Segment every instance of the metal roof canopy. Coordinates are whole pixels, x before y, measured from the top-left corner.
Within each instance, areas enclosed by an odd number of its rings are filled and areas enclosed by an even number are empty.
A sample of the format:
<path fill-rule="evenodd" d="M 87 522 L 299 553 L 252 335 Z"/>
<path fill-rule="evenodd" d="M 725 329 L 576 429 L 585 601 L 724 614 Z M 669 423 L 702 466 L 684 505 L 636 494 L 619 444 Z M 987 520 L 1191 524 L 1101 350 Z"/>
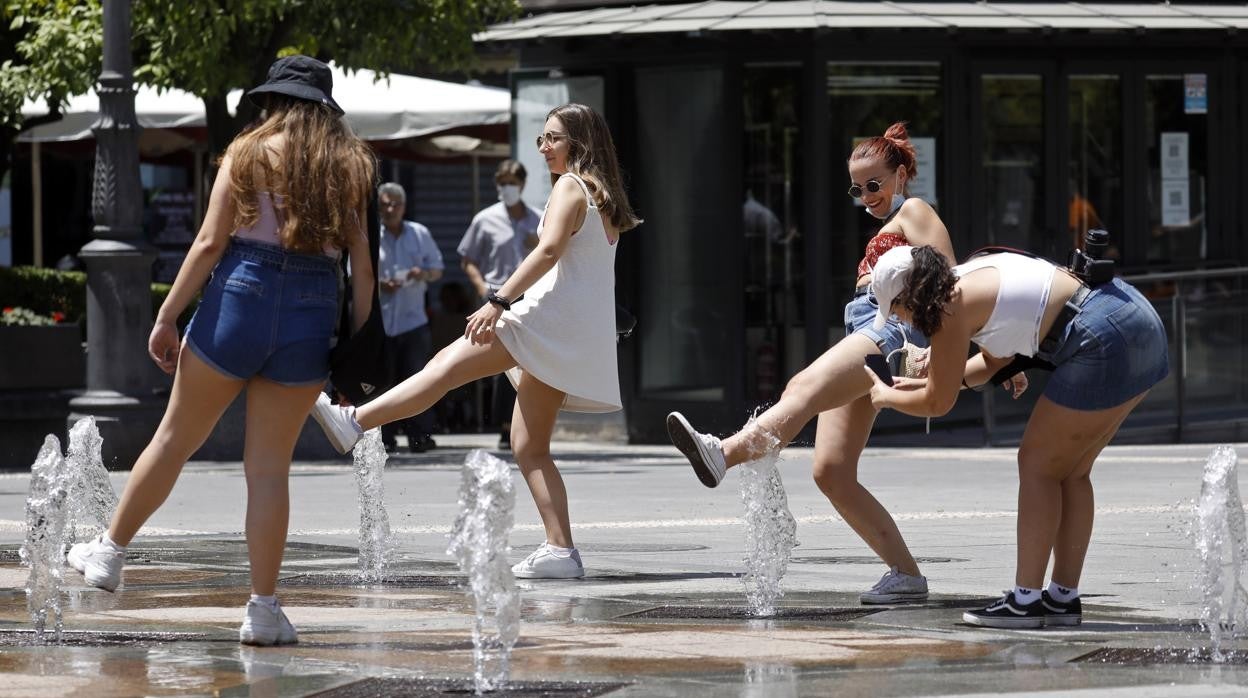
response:
<path fill-rule="evenodd" d="M 1163 29 L 1229 31 L 1248 28 L 1248 4 L 1228 5 L 1145 3 L 924 2 L 850 2 L 839 0 L 709 0 L 702 2 L 594 8 L 532 15 L 515 21 L 495 25 L 473 37 L 478 42 L 510 41 L 551 37 L 653 34 L 713 31 L 785 29 L 879 29 L 892 28 L 925 29 L 1071 30 L 1126 31 Z"/>

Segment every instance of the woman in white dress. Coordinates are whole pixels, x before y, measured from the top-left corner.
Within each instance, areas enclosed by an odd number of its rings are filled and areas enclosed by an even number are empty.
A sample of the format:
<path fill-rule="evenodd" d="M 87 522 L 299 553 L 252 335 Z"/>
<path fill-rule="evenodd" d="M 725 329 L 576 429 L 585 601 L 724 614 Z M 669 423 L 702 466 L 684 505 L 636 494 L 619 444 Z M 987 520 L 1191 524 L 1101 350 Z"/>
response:
<path fill-rule="evenodd" d="M 464 336 L 440 351 L 422 370 L 364 406 L 333 405 L 323 395 L 312 413 L 336 447 L 345 454 L 366 430 L 426 411 L 449 391 L 475 380 L 505 372 L 517 389 L 511 432 L 512 450 L 532 494 L 546 530 L 547 541 L 512 570 L 521 578 L 577 578 L 585 575 L 581 560 L 572 540 L 565 486 L 550 454 L 550 442 L 558 411 L 607 412 L 621 409 L 615 341 L 614 258 L 619 234 L 639 224 L 624 191 L 612 139 L 604 117 L 585 105 L 569 104 L 551 110 L 537 145 L 551 171 L 552 191 L 539 227 L 539 243 L 497 293 L 467 319 Z"/>

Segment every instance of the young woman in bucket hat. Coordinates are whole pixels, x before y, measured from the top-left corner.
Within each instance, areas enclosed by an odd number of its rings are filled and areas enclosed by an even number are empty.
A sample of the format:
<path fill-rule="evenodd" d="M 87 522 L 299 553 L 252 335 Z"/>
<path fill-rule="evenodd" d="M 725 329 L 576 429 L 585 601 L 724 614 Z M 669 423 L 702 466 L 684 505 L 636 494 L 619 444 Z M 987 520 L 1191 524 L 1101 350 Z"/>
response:
<path fill-rule="evenodd" d="M 267 81 L 247 94 L 263 110 L 259 123 L 233 140 L 222 159 L 203 224 L 157 317 L 149 341 L 149 353 L 158 366 L 175 377 L 168 406 L 155 435 L 135 463 L 107 533 L 71 548 L 67 560 L 91 585 L 111 591 L 121 584 L 126 545 L 169 495 L 185 462 L 203 444 L 227 407 L 245 389 L 247 403 L 243 460 L 248 492 L 246 522 L 252 593 L 240 631 L 240 642 L 257 645 L 296 643 L 298 635 L 274 596 L 289 521 L 288 475 L 295 443 L 311 407 L 328 378 L 330 346 L 338 317 L 338 256 L 346 249 L 352 266 L 353 322 L 357 328 L 368 315 L 373 282 L 365 225 L 367 204 L 372 194 L 375 160 L 368 146 L 352 134 L 332 96 L 332 75 L 325 63 L 300 55 L 277 60 L 269 69 Z M 174 321 L 202 289 L 202 299 L 183 337 L 179 337 Z"/>

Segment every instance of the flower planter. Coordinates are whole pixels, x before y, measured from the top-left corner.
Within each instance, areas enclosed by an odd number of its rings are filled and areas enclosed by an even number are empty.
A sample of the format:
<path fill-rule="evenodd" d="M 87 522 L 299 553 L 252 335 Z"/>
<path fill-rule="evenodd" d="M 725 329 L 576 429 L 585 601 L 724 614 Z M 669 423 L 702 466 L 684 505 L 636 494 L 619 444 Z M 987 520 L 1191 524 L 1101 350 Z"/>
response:
<path fill-rule="evenodd" d="M 85 386 L 86 359 L 82 341 L 82 330 L 76 323 L 50 326 L 0 326 L 0 390 L 27 389 L 53 389 L 80 388 Z"/>

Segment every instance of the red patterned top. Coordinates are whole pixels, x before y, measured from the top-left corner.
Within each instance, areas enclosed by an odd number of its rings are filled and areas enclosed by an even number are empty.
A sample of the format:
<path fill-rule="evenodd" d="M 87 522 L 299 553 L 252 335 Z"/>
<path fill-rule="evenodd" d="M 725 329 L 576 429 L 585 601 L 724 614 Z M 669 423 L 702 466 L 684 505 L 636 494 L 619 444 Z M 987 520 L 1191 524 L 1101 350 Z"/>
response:
<path fill-rule="evenodd" d="M 865 248 L 864 255 L 857 268 L 857 274 L 858 278 L 870 273 L 881 255 L 893 248 L 909 244 L 905 236 L 899 233 L 881 232 L 869 240 Z"/>

